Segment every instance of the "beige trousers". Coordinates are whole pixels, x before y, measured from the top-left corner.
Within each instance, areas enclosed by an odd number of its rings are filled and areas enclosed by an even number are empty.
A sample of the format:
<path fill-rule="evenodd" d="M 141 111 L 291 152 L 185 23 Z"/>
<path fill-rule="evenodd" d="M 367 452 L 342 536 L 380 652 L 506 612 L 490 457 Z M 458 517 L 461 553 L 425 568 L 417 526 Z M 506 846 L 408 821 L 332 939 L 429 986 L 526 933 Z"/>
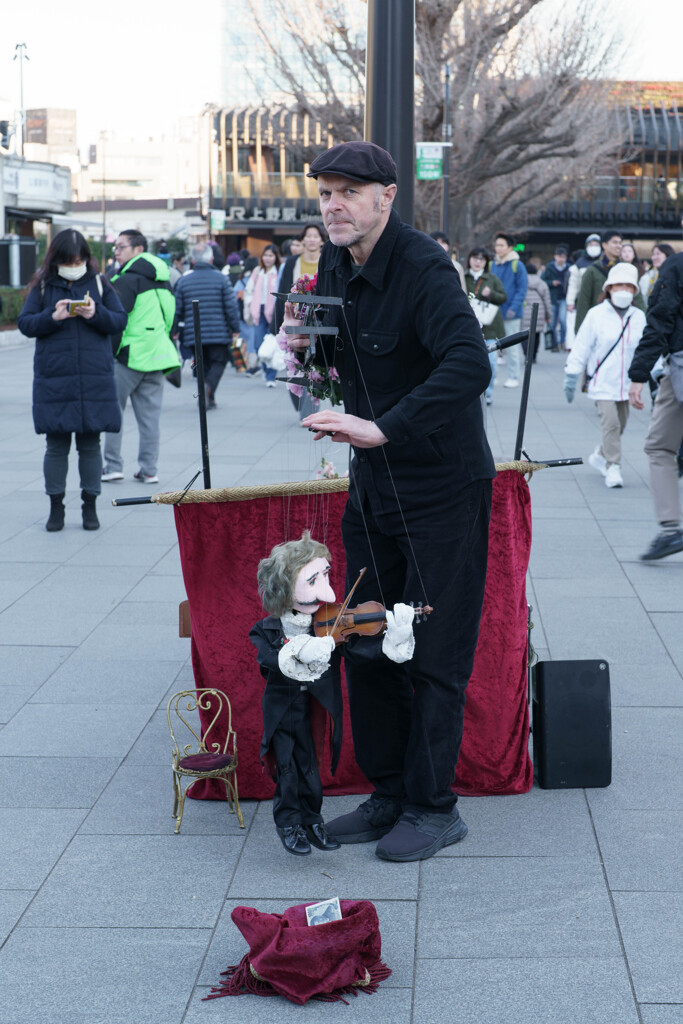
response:
<path fill-rule="evenodd" d="M 606 460 L 608 466 L 612 464 L 621 465 L 621 436 L 628 420 L 629 412 L 629 401 L 595 400 L 600 418 L 602 433 L 602 440 L 600 448 L 600 452 Z"/>
<path fill-rule="evenodd" d="M 677 456 L 683 437 L 683 405 L 676 398 L 669 378 L 666 376 L 661 379 L 655 402 L 650 425 L 644 448 L 649 460 L 651 490 L 657 519 L 659 523 L 680 523 L 680 486 L 678 477 Z"/>

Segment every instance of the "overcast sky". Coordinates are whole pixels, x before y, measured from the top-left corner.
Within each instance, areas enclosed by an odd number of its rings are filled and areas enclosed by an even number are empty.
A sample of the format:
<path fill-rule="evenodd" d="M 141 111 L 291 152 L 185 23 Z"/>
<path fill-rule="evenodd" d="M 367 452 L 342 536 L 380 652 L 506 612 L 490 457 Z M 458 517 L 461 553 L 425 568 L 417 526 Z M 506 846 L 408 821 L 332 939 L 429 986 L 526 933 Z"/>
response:
<path fill-rule="evenodd" d="M 0 116 L 10 116 L 19 106 L 19 82 L 18 61 L 13 61 L 15 43 L 26 43 L 30 61 L 24 64 L 24 106 L 76 108 L 80 146 L 96 141 L 101 129 L 136 136 L 157 135 L 180 114 L 199 114 L 205 103 L 219 100 L 219 33 L 221 0 L 204 0 L 196 6 L 184 0 L 166 0 L 163 5 L 145 0 L 118 0 L 113 4 L 74 8 L 48 0 L 33 0 L 23 3 L 3 4 L 0 50 Z M 683 0 L 618 0 L 618 26 L 632 38 L 618 78 L 647 80 L 683 80 Z M 243 18 L 247 0 L 228 0 L 230 13 Z M 595 0 L 596 6 L 608 5 L 611 0 Z M 607 31 L 613 23 L 613 15 L 606 18 Z"/>

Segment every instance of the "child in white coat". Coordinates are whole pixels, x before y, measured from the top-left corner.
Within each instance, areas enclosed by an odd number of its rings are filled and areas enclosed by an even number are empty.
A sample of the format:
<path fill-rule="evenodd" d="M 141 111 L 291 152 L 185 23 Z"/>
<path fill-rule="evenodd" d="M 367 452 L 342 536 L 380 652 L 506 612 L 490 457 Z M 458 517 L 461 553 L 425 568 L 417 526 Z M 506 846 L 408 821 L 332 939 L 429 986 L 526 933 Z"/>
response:
<path fill-rule="evenodd" d="M 564 390 L 568 402 L 572 402 L 580 375 L 585 368 L 587 376 L 587 395 L 596 402 L 601 424 L 602 442 L 589 457 L 588 462 L 603 475 L 608 488 L 623 487 L 621 468 L 621 436 L 627 423 L 629 412 L 628 391 L 630 383 L 628 370 L 646 323 L 645 314 L 631 305 L 638 288 L 637 270 L 632 264 L 618 263 L 610 271 L 605 284 L 606 299 L 589 310 L 575 338 L 565 366 Z"/>

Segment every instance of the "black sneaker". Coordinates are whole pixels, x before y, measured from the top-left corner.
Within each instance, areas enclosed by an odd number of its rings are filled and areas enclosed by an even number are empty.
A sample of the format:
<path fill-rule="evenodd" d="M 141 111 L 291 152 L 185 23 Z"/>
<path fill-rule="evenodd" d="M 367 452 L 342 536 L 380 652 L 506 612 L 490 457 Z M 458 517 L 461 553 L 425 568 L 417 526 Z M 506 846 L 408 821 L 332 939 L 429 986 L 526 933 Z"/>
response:
<path fill-rule="evenodd" d="M 655 538 L 646 552 L 640 556 L 641 560 L 646 561 L 657 560 L 679 552 L 683 551 L 683 533 L 680 529 L 673 533 L 662 533 Z"/>
<path fill-rule="evenodd" d="M 381 859 L 392 861 L 407 862 L 430 858 L 445 846 L 453 844 L 463 839 L 467 834 L 467 827 L 459 815 L 458 808 L 454 807 L 452 812 L 419 814 L 411 811 L 404 812 L 395 826 L 376 847 L 376 855 Z"/>
<path fill-rule="evenodd" d="M 336 818 L 326 824 L 327 834 L 342 844 L 352 844 L 376 841 L 391 831 L 400 816 L 401 808 L 399 801 L 391 798 L 376 798 L 374 796 L 364 802 L 354 811 Z"/>

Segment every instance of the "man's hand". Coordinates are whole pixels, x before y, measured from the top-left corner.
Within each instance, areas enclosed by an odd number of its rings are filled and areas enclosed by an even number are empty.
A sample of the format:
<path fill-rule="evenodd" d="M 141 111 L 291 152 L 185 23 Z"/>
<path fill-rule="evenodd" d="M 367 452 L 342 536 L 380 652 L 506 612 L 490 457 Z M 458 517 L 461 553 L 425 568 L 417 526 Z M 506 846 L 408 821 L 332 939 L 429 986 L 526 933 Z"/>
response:
<path fill-rule="evenodd" d="M 305 335 L 287 334 L 286 336 L 288 346 L 294 350 L 304 349 L 310 347 L 310 337 Z M 285 312 L 282 324 L 283 327 L 300 325 L 301 321 L 295 314 L 295 305 L 289 302 L 285 302 Z"/>
<path fill-rule="evenodd" d="M 516 313 L 512 309 L 508 309 L 505 315 L 505 319 L 514 319 L 518 318 Z"/>
<path fill-rule="evenodd" d="M 95 303 L 91 296 L 89 297 L 87 306 L 78 306 L 75 312 L 76 316 L 81 316 L 87 320 L 92 319 L 95 313 Z"/>
<path fill-rule="evenodd" d="M 568 312 L 574 312 L 575 308 L 575 305 L 568 305 L 567 308 Z"/>
<path fill-rule="evenodd" d="M 643 385 L 642 383 L 636 383 L 632 382 L 630 385 L 628 394 L 629 402 L 635 409 L 643 409 L 644 405 L 641 396 Z"/>
<path fill-rule="evenodd" d="M 371 448 L 387 443 L 387 438 L 373 421 L 367 420 L 348 414 L 341 413 L 330 410 L 323 410 L 305 417 L 302 421 L 302 425 L 316 431 L 314 440 L 319 440 L 325 436 L 331 436 L 333 441 L 351 444 L 360 448 Z"/>

